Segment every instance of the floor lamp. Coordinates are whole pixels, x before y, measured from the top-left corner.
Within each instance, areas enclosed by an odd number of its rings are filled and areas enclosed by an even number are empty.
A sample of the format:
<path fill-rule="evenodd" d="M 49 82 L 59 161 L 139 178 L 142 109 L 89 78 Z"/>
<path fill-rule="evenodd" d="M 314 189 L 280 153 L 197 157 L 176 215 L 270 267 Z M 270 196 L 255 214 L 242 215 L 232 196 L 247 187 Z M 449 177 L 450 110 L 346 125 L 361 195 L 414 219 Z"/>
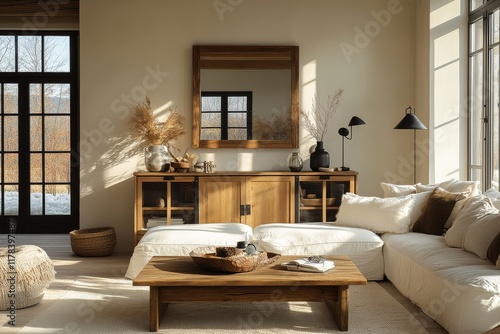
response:
<path fill-rule="evenodd" d="M 343 127 L 338 130 L 339 135 L 343 136 L 342 137 L 342 165 L 341 170 L 344 171 L 350 171 L 349 167 L 345 167 L 344 164 L 344 138 L 350 140 L 352 139 L 352 130 L 352 126 L 362 125 L 366 123 L 363 120 L 356 116 L 353 116 L 350 121 L 348 125 L 351 129 L 351 136 L 349 137 L 348 138 L 349 133 L 350 133 L 348 129 Z"/>
<path fill-rule="evenodd" d="M 403 119 L 393 128 L 396 129 L 408 129 L 413 130 L 414 134 L 413 139 L 413 147 L 414 145 L 413 154 L 413 163 L 414 185 L 416 182 L 416 130 L 425 130 L 427 129 L 420 120 L 416 117 L 415 112 L 415 107 L 409 106 L 405 111 L 405 115 Z"/>

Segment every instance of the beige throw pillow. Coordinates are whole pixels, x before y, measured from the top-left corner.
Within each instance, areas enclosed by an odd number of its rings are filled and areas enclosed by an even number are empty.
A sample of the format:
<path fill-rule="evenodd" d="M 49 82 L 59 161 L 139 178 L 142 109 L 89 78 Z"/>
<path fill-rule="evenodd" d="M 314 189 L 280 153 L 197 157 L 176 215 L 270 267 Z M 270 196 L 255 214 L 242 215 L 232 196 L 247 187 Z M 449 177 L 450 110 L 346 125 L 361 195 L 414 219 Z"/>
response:
<path fill-rule="evenodd" d="M 464 249 L 479 256 L 482 259 L 487 259 L 487 253 L 489 247 L 495 238 L 500 232 L 500 214 L 488 214 L 475 221 L 468 229 L 464 239 Z"/>

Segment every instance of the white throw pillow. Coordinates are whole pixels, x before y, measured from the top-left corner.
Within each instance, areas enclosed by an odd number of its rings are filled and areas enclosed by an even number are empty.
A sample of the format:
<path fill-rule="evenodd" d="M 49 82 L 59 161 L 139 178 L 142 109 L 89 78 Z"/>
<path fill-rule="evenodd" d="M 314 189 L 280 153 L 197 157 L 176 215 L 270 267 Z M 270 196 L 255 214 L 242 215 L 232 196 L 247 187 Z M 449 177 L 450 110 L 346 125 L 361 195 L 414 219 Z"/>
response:
<path fill-rule="evenodd" d="M 453 179 L 450 180 L 434 184 L 430 184 L 424 185 L 420 184 L 416 184 L 417 193 L 425 192 L 429 191 L 433 192 L 432 191 L 439 187 L 443 189 L 447 190 L 446 187 L 450 184 L 452 183 Z"/>
<path fill-rule="evenodd" d="M 461 211 L 457 215 L 453 225 L 449 228 L 444 237 L 446 242 L 449 247 L 463 248 L 465 236 L 469 228 L 475 221 L 488 214 L 497 212 L 489 198 L 480 195 L 467 198 Z"/>
<path fill-rule="evenodd" d="M 486 191 L 483 194 L 491 199 L 494 206 L 498 209 L 500 209 L 500 192 L 494 188 L 491 188 Z"/>
<path fill-rule="evenodd" d="M 400 197 L 378 198 L 380 197 L 365 197 L 350 193 L 347 193 L 342 196 L 342 201 L 337 216 L 336 222 L 338 225 L 355 227 L 368 229 L 376 233 L 404 233 L 408 232 L 411 221 L 411 212 L 415 202 L 415 198 L 411 195 Z"/>
<path fill-rule="evenodd" d="M 464 193 L 468 196 L 474 196 L 479 194 L 479 181 L 461 181 L 454 179 L 452 179 L 450 183 L 446 185 L 444 189 L 450 192 L 460 193 Z"/>
<path fill-rule="evenodd" d="M 384 194 L 384 197 L 394 197 L 403 196 L 416 193 L 416 185 L 400 185 L 383 182 L 381 182 L 380 185 L 383 190 Z"/>
<path fill-rule="evenodd" d="M 422 214 L 424 208 L 432 192 L 433 191 L 427 191 L 429 192 L 425 192 L 414 194 L 408 195 L 414 198 L 413 205 L 410 216 L 410 227 L 414 226 L 413 225 L 418 219 Z"/>
<path fill-rule="evenodd" d="M 472 224 L 467 231 L 464 240 L 464 249 L 475 254 L 483 259 L 487 259 L 487 251 L 493 240 L 500 231 L 500 214 L 496 213 L 492 214 L 488 214 L 482 217 Z"/>

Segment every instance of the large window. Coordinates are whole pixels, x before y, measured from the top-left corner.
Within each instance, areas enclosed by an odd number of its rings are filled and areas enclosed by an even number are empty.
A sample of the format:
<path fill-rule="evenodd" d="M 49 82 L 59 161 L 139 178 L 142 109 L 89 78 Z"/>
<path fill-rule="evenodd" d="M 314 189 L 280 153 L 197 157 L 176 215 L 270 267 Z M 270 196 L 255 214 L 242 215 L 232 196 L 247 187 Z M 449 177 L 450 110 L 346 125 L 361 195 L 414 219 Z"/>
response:
<path fill-rule="evenodd" d="M 500 0 L 470 0 L 469 6 L 470 10 L 469 19 L 469 175 L 470 179 L 480 181 L 483 189 L 494 187 L 498 189 L 500 184 L 500 43 Z"/>
<path fill-rule="evenodd" d="M 27 35 L 22 32 L 0 32 L 0 227 L 6 232 L 8 220 L 13 219 L 17 222 L 17 233 L 50 233 L 67 232 L 78 227 L 79 205 L 79 171 L 77 150 L 78 140 L 78 117 L 77 48 L 77 32 L 43 32 Z"/>

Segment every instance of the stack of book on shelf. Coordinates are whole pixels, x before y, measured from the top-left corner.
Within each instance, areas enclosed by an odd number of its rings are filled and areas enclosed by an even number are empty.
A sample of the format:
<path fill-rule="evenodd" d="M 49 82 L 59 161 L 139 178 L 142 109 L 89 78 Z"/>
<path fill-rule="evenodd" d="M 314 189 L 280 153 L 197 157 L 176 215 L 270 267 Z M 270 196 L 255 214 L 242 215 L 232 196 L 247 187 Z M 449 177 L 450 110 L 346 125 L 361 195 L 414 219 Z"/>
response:
<path fill-rule="evenodd" d="M 167 225 L 167 218 L 165 217 L 149 217 L 146 224 L 146 228 L 151 228 L 157 226 L 162 226 Z M 171 218 L 171 225 L 179 225 L 184 223 L 184 222 L 183 218 Z"/>
<path fill-rule="evenodd" d="M 149 217 L 147 220 L 147 222 L 146 227 L 149 228 L 153 228 L 151 227 L 166 225 L 167 223 L 167 218 L 165 217 Z"/>
<path fill-rule="evenodd" d="M 289 270 L 295 271 L 316 272 L 320 273 L 325 272 L 335 267 L 333 261 L 326 260 L 321 257 L 317 256 L 313 256 L 311 257 L 307 257 L 283 263 L 282 262 L 282 266 L 284 266 Z"/>

